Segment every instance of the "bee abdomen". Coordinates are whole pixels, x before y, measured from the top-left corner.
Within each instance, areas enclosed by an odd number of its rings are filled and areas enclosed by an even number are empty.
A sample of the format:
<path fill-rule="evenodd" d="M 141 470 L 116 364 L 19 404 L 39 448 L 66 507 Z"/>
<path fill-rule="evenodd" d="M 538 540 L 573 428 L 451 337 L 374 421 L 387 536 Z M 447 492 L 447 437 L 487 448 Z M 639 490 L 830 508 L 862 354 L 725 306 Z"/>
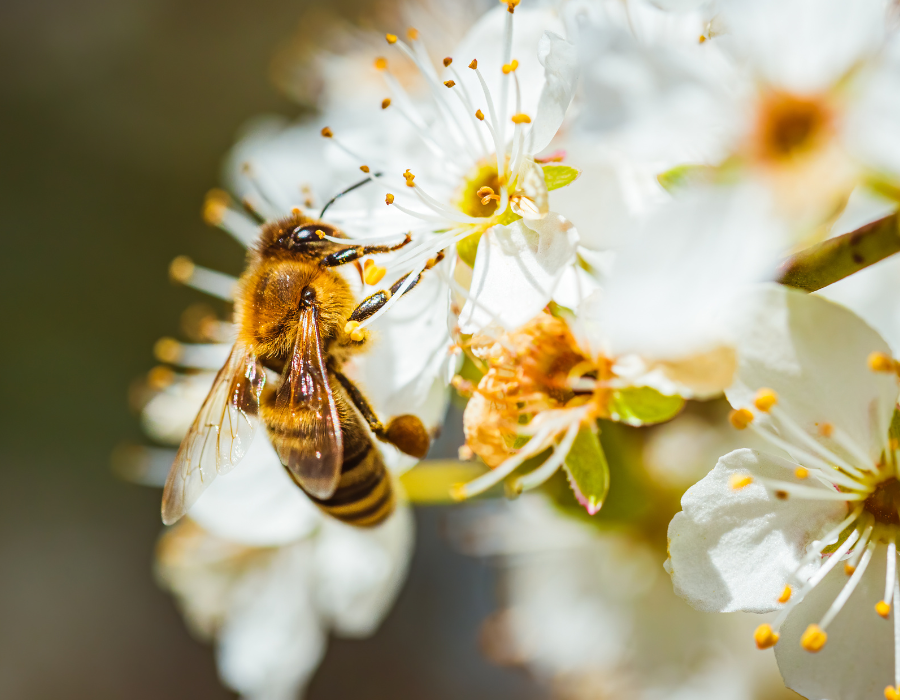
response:
<path fill-rule="evenodd" d="M 325 501 L 310 497 L 322 510 L 336 518 L 351 525 L 363 527 L 373 526 L 382 523 L 394 510 L 394 494 L 389 475 L 377 449 L 367 439 L 364 449 L 344 461 L 339 484 L 333 496 Z"/>

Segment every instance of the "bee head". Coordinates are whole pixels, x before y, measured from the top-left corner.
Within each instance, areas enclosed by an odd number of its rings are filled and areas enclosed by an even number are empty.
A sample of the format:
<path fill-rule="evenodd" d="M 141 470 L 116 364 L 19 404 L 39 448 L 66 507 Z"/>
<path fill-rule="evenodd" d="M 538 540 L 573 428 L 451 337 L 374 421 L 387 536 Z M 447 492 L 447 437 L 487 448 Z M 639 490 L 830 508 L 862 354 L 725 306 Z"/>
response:
<path fill-rule="evenodd" d="M 342 233 L 333 227 L 323 222 L 296 215 L 295 216 L 270 223 L 264 226 L 259 241 L 257 249 L 264 257 L 303 254 L 319 257 L 327 254 L 335 246 L 325 236 L 334 238 L 343 237 Z"/>

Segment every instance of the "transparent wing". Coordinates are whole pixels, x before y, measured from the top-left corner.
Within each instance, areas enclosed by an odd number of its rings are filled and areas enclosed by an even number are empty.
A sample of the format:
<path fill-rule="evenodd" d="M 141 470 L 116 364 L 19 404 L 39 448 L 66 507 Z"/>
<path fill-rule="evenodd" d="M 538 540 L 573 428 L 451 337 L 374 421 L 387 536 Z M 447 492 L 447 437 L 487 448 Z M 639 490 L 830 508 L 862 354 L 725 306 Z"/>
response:
<path fill-rule="evenodd" d="M 300 484 L 309 494 L 322 499 L 330 498 L 337 488 L 343 456 L 343 448 L 339 417 L 324 362 L 315 306 L 302 311 L 288 375 L 280 386 L 276 401 L 276 407 L 290 410 L 297 424 L 303 428 L 297 440 L 284 440 L 277 447 L 282 462 L 295 476 Z"/>
<path fill-rule="evenodd" d="M 211 389 L 190 429 L 182 442 L 168 476 L 163 493 L 162 514 L 164 523 L 171 524 L 180 519 L 217 475 L 231 470 L 247 452 L 258 422 L 259 399 L 265 380 L 265 373 L 254 354 L 246 347 L 237 343 L 232 349 L 228 359 L 215 378 Z"/>

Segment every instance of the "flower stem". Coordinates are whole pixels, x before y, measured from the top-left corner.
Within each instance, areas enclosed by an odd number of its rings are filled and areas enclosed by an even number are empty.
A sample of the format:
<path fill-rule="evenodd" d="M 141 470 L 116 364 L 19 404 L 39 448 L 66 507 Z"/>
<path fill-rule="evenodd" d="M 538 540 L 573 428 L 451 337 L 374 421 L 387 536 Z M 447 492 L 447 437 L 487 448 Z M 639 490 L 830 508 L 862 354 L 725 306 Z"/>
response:
<path fill-rule="evenodd" d="M 782 284 L 810 292 L 814 292 L 882 260 L 900 251 L 900 220 L 895 213 L 866 225 L 856 230 L 825 241 L 805 249 L 785 260 L 778 269 L 777 280 Z"/>

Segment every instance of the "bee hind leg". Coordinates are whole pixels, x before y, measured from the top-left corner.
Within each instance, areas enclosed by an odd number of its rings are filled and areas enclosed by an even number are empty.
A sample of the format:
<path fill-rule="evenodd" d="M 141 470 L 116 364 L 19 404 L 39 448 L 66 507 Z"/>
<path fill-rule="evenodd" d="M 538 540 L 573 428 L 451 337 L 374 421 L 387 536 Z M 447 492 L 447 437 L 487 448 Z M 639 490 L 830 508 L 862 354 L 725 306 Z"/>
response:
<path fill-rule="evenodd" d="M 430 446 L 430 439 L 427 431 L 419 418 L 411 414 L 405 414 L 391 419 L 386 427 L 381 422 L 368 402 L 361 392 L 350 379 L 338 371 L 332 370 L 332 372 L 344 389 L 369 426 L 372 432 L 379 440 L 392 444 L 406 454 L 421 459 L 425 457 Z"/>

